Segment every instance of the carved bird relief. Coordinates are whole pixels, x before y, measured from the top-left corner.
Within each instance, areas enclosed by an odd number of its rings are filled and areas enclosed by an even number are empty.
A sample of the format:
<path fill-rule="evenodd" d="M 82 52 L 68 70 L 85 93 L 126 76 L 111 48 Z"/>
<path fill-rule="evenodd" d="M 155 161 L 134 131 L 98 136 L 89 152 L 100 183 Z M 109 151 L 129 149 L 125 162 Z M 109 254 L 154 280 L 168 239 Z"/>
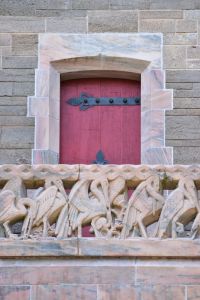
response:
<path fill-rule="evenodd" d="M 28 208 L 30 208 L 34 205 L 33 201 L 22 197 L 26 197 L 26 190 L 21 179 L 22 178 L 16 177 L 7 182 L 0 194 L 0 224 L 2 224 L 5 230 L 5 233 L 7 237 L 12 238 L 16 238 L 17 236 L 13 234 L 11 230 L 10 225 L 22 220 L 25 218 L 28 212 Z"/>
<path fill-rule="evenodd" d="M 101 217 L 108 217 L 108 222 L 111 222 L 111 214 L 108 196 L 108 182 L 106 177 L 101 177 L 95 180 L 83 179 L 77 182 L 73 187 L 69 195 L 69 202 L 65 206 L 62 211 L 58 219 L 56 229 L 56 233 L 58 237 L 68 237 L 78 229 L 78 237 L 82 237 L 82 226 L 85 225 L 90 224 L 95 227 L 95 221 Z M 96 228 L 93 229 L 96 231 Z"/>
<path fill-rule="evenodd" d="M 162 210 L 158 225 L 157 236 L 161 238 L 165 238 L 169 237 L 176 238 L 178 231 L 184 231 L 184 225 L 190 222 L 194 217 L 198 210 L 200 213 L 199 207 L 199 203 L 197 197 L 197 191 L 193 180 L 188 177 L 181 177 L 179 181 L 178 186 L 175 190 L 170 193 L 165 202 L 165 204 Z"/>
<path fill-rule="evenodd" d="M 68 201 L 68 197 L 64 189 L 63 184 L 61 179 L 54 177 L 50 177 L 45 180 L 45 189 L 40 192 L 35 199 L 35 207 L 31 210 L 24 223 L 23 230 L 25 234 L 29 235 L 34 227 L 39 227 L 42 223 L 43 227 L 43 237 L 46 237 L 48 234 L 48 229 L 51 225 L 55 223 L 62 209 Z"/>
<path fill-rule="evenodd" d="M 121 238 L 126 238 L 130 236 L 130 232 L 134 236 L 136 229 L 139 229 L 141 236 L 147 238 L 146 226 L 150 225 L 158 220 L 161 210 L 164 204 L 164 197 L 160 193 L 160 183 L 158 175 L 152 175 L 138 186 L 130 198 L 128 204 L 123 221 L 123 228 L 121 234 Z"/>

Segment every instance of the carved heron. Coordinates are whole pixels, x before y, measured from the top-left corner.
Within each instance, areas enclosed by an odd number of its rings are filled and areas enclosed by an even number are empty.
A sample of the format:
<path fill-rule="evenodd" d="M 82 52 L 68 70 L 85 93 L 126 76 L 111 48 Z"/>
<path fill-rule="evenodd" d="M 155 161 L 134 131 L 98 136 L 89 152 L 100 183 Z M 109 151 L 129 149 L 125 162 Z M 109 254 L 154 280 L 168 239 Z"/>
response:
<path fill-rule="evenodd" d="M 164 204 L 164 197 L 160 193 L 160 183 L 158 175 L 152 175 L 139 185 L 130 197 L 123 221 L 123 228 L 121 234 L 121 238 L 127 238 L 134 228 L 133 235 L 135 231 L 135 228 L 139 227 L 142 237 L 147 238 L 146 226 L 151 224 L 158 220 L 161 210 Z"/>
<path fill-rule="evenodd" d="M 69 202 L 65 206 L 62 211 L 58 219 L 56 229 L 56 233 L 58 237 L 67 237 L 71 235 L 78 228 L 78 237 L 82 237 L 82 226 L 91 223 L 95 227 L 93 220 L 102 217 L 106 216 L 108 219 L 108 223 L 111 223 L 111 213 L 109 209 L 108 188 L 108 181 L 106 177 L 101 177 L 94 180 L 84 179 L 79 181 L 73 186 L 69 195 Z M 88 193 L 90 188 L 90 194 Z"/>
<path fill-rule="evenodd" d="M 35 207 L 31 210 L 24 223 L 23 230 L 26 235 L 30 234 L 32 228 L 37 227 L 43 224 L 43 237 L 46 237 L 48 234 L 48 229 L 51 225 L 55 223 L 62 209 L 68 201 L 68 197 L 63 186 L 62 180 L 56 177 L 50 177 L 45 180 L 45 189 L 39 190 L 39 194 L 35 198 Z"/>
<path fill-rule="evenodd" d="M 28 208 L 32 208 L 34 206 L 34 202 L 30 199 L 26 198 L 26 190 L 24 186 L 21 178 L 17 177 L 15 177 L 7 182 L 0 194 L 0 209 L 1 207 L 0 216 L 0 224 L 2 224 L 5 230 L 5 233 L 7 237 L 14 238 L 17 236 L 13 234 L 11 230 L 10 225 L 22 220 L 25 218 L 28 212 Z"/>

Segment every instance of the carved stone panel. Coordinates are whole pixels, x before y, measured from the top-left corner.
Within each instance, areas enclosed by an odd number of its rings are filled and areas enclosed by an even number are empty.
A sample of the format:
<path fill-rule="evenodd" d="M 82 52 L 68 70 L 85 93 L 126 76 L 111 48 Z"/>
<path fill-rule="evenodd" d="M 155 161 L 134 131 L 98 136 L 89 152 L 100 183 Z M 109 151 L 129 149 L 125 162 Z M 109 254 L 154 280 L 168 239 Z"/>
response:
<path fill-rule="evenodd" d="M 197 192 L 200 187 L 200 166 L 178 166 L 170 167 L 160 166 L 150 167 L 146 166 L 114 165 L 101 166 L 97 165 L 80 165 L 34 166 L 23 165 L 19 166 L 6 165 L 0 167 L 0 183 L 2 187 L 0 194 L 0 222 L 5 238 L 28 239 L 66 239 L 75 237 L 82 238 L 84 226 L 89 226 L 92 237 L 107 239 L 163 239 L 167 238 L 176 239 L 186 238 L 191 239 L 198 238 L 200 230 L 200 200 Z M 18 234 L 14 234 L 12 225 L 22 221 L 22 228 Z M 29 187 L 34 190 L 30 193 L 26 193 Z"/>

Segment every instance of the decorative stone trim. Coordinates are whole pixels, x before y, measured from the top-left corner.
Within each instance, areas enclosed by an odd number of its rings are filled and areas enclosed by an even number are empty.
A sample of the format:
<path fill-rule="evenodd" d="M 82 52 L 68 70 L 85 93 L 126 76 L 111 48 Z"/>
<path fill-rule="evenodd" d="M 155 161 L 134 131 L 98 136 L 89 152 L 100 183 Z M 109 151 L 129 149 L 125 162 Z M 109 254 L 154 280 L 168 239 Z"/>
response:
<path fill-rule="evenodd" d="M 162 35 L 155 33 L 116 33 L 94 34 L 58 34 L 46 33 L 39 35 L 39 59 L 35 82 L 35 96 L 28 98 L 28 116 L 35 117 L 35 145 L 33 150 L 32 161 L 35 164 L 46 163 L 58 163 L 59 159 L 60 103 L 60 80 L 75 78 L 92 77 L 111 77 L 133 79 L 137 79 L 141 78 L 141 163 L 146 164 L 172 164 L 173 160 L 172 147 L 165 147 L 165 110 L 172 109 L 172 90 L 165 89 L 165 73 L 162 68 Z"/>
<path fill-rule="evenodd" d="M 161 180 L 166 182 L 168 189 L 173 189 L 178 180 L 183 176 L 187 176 L 194 180 L 198 188 L 200 188 L 200 165 L 175 165 L 171 166 L 167 165 L 100 165 L 85 165 L 81 164 L 71 165 L 66 165 L 62 164 L 58 165 L 50 165 L 46 164 L 36 165 L 27 165 L 29 164 L 19 165 L 6 164 L 4 165 L 0 165 L 0 186 L 2 187 L 6 182 L 14 177 L 20 177 L 24 182 L 27 188 L 36 188 L 44 184 L 45 177 L 56 176 L 63 180 L 64 185 L 70 185 L 75 183 L 78 179 L 89 178 L 94 179 L 99 176 L 113 176 L 115 177 L 120 176 L 127 180 L 131 186 L 136 186 L 140 181 L 147 179 L 151 175 L 157 173 Z M 165 181 L 167 177 L 169 181 Z"/>
<path fill-rule="evenodd" d="M 141 240 L 141 252 L 145 253 L 145 242 L 152 240 L 150 245 L 158 243 L 160 239 L 172 238 L 187 244 L 190 240 L 200 237 L 200 204 L 197 191 L 200 187 L 200 166 L 154 166 L 108 165 L 104 166 L 96 165 L 38 165 L 34 166 L 26 165 L 5 165 L 0 167 L 0 184 L 2 188 L 0 193 L 1 211 L 0 215 L 1 235 L 7 238 L 41 240 L 50 239 L 54 240 L 61 239 L 71 239 L 72 243 L 76 243 L 73 238 L 82 238 L 82 228 L 89 225 L 94 237 L 106 240 Z M 78 250 L 78 255 L 92 255 L 93 246 L 97 254 L 96 246 L 92 241 L 91 249 L 79 239 L 79 244 L 83 246 L 83 253 Z M 17 235 L 13 235 L 12 225 L 18 221 L 23 221 L 22 229 Z M 135 255 L 134 245 L 130 243 L 130 253 Z M 170 257 L 176 244 L 174 242 L 168 252 Z M 109 242 L 111 247 L 105 250 L 109 252 L 112 247 L 112 242 Z M 30 188 L 34 189 L 31 193 L 26 191 Z M 119 242 L 113 241 L 114 245 Z"/>

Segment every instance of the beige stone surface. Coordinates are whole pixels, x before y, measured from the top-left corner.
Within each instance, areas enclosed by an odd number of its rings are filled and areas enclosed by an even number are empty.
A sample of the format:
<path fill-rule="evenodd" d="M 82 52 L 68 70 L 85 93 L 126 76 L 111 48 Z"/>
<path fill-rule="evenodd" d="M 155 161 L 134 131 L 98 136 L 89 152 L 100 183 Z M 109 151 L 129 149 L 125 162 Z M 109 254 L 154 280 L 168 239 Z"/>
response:
<path fill-rule="evenodd" d="M 42 19 L 33 17 L 19 16 L 13 17 L 15 16 L 0 16 L 0 32 L 3 33 L 7 33 L 12 32 L 10 33 L 16 32 L 17 34 L 17 32 L 21 33 L 22 32 L 27 33 L 25 32 L 32 33 L 45 32 L 45 21 Z"/>
<path fill-rule="evenodd" d="M 198 116 L 179 116 L 175 118 L 171 117 L 173 116 L 168 116 L 166 119 L 166 124 L 167 128 L 166 137 L 168 139 L 199 139 L 200 135 L 198 129 L 200 125 L 200 121 Z"/>
<path fill-rule="evenodd" d="M 30 286 L 27 285 L 23 286 L 15 286 L 12 285 L 8 286 L 1 286 L 0 289 L 0 295 L 1 299 L 6 300 L 18 299 L 23 300 L 29 300 L 30 298 Z"/>
<path fill-rule="evenodd" d="M 197 286 L 191 286 L 187 288 L 187 299 L 189 300 L 200 299 L 200 287 L 196 285 Z"/>
<path fill-rule="evenodd" d="M 167 33 L 171 33 L 175 32 L 175 21 L 173 20 L 153 20 L 142 19 L 141 21 L 140 19 L 139 30 L 142 32 L 158 32 Z"/>
<path fill-rule="evenodd" d="M 140 18 L 143 19 L 182 19 L 183 17 L 183 11 L 181 10 L 141 10 L 139 13 Z"/>
<path fill-rule="evenodd" d="M 163 41 L 165 45 L 195 45 L 197 44 L 197 40 L 198 36 L 197 33 L 167 33 L 163 35 Z"/>
<path fill-rule="evenodd" d="M 167 46 L 164 46 L 163 52 L 164 66 L 166 69 L 182 69 L 186 68 L 186 47 L 184 46 Z"/>
<path fill-rule="evenodd" d="M 176 32 L 180 32 L 184 33 L 191 32 L 197 32 L 197 21 L 195 20 L 179 20 L 177 21 L 176 22 Z"/>
<path fill-rule="evenodd" d="M 134 0 L 136 1 L 128 0 L 110 0 L 110 8 L 112 9 L 121 10 L 144 9 L 148 9 L 150 8 L 150 4 L 148 0 Z"/>
<path fill-rule="evenodd" d="M 91 32 L 137 32 L 138 28 L 138 24 L 137 17 L 138 19 L 137 11 L 93 11 L 89 11 L 88 16 L 88 31 Z"/>
<path fill-rule="evenodd" d="M 183 286 L 171 286 L 163 285 L 165 286 L 159 285 L 156 285 L 152 286 L 147 286 L 141 287 L 141 291 L 140 296 L 141 296 L 143 300 L 161 300 L 159 299 L 165 300 L 172 299 L 183 300 L 187 299 L 185 297 L 185 287 Z"/>
<path fill-rule="evenodd" d="M 134 300 L 139 299 L 136 297 L 139 297 L 139 288 L 132 286 L 134 285 L 129 285 L 128 284 L 124 285 L 99 285 L 97 291 L 99 300 L 113 300 L 130 299 Z"/>
<path fill-rule="evenodd" d="M 102 9 L 109 9 L 109 0 L 102 0 L 100 1 L 96 0 L 76 0 L 72 1 L 72 8 L 75 9 L 83 9 L 88 10 L 97 9 L 101 10 Z"/>
<path fill-rule="evenodd" d="M 87 30 L 86 18 L 78 17 L 68 18 L 62 17 L 58 17 L 60 18 L 48 18 L 46 22 L 46 32 L 58 32 L 77 33 L 85 33 Z"/>
<path fill-rule="evenodd" d="M 66 284 L 66 285 L 61 284 L 63 285 L 56 284 L 58 285 L 39 285 L 33 286 L 31 295 L 32 299 L 33 300 L 41 300 L 45 299 L 54 300 L 60 299 L 75 300 L 80 300 L 78 299 L 87 300 L 97 300 L 97 287 L 94 285 L 88 284 L 81 285 L 77 284 L 73 285 Z"/>

